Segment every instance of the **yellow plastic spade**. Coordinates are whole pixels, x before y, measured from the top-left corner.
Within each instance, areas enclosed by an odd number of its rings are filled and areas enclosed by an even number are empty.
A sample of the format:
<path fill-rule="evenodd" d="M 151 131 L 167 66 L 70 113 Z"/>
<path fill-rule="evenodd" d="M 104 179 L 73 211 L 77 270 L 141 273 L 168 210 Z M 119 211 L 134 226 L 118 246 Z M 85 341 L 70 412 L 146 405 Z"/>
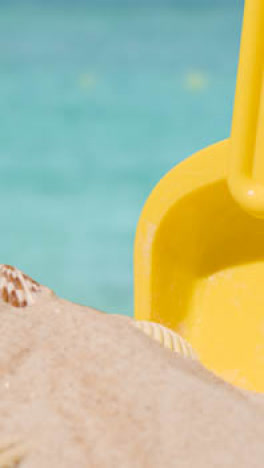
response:
<path fill-rule="evenodd" d="M 235 385 L 260 392 L 264 392 L 264 85 L 263 76 L 264 54 L 264 0 L 246 0 L 239 69 L 231 138 L 199 152 L 170 171 L 160 182 L 150 196 L 144 208 L 138 225 L 135 247 L 135 315 L 137 319 L 157 322 L 178 332 L 189 341 L 205 366 Z"/>

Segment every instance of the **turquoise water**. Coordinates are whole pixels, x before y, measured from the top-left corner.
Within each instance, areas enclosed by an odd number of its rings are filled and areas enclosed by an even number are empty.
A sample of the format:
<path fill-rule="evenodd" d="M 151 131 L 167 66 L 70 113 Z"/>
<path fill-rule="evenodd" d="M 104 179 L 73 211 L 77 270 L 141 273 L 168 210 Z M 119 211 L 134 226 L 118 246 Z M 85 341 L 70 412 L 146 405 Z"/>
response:
<path fill-rule="evenodd" d="M 149 8 L 127 7 L 96 8 L 80 6 L 57 7 L 9 6 L 0 7 L 0 57 L 1 63 L 0 86 L 0 159 L 1 231 L 0 262 L 18 266 L 65 298 L 111 312 L 133 314 L 133 242 L 137 221 L 145 199 L 160 177 L 178 162 L 197 150 L 229 135 L 241 21 L 241 6 L 204 8 L 162 7 Z"/>

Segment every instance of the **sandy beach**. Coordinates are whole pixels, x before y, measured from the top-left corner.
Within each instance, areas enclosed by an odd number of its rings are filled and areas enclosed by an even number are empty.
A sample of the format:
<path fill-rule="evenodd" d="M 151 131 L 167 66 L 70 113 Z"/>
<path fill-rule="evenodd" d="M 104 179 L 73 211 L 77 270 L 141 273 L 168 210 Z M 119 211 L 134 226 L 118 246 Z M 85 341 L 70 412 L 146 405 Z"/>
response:
<path fill-rule="evenodd" d="M 91 468 L 236 467 L 262 467 L 264 456 L 263 434 L 264 428 L 264 409 L 261 396 L 246 393 L 232 387 L 210 374 L 198 363 L 182 357 L 165 349 L 131 325 L 131 318 L 112 316 L 60 299 L 49 289 L 40 287 L 31 305 L 16 307 L 2 299 L 0 305 L 0 443 L 6 439 L 18 438 L 27 444 L 27 449 L 19 464 L 20 468 L 58 468 L 87 467 Z"/>

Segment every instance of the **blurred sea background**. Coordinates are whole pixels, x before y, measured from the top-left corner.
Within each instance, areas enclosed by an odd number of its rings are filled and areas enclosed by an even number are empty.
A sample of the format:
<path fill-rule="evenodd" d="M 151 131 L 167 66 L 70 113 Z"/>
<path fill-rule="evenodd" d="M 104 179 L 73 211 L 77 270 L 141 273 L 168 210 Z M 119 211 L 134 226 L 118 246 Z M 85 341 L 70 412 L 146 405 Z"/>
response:
<path fill-rule="evenodd" d="M 0 161 L 1 229 L 0 262 L 15 265 L 65 298 L 109 312 L 133 315 L 133 243 L 138 218 L 148 194 L 163 175 L 176 164 L 194 152 L 229 135 L 235 86 L 243 5 L 243 0 L 130 0 L 0 1 L 0 120 Z"/>

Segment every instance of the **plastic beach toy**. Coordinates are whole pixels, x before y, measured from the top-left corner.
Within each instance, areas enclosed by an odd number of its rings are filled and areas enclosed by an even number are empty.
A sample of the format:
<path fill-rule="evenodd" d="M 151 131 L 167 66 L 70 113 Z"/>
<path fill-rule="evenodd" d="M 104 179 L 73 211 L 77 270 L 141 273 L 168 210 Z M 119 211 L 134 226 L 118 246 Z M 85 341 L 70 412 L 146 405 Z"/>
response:
<path fill-rule="evenodd" d="M 205 366 L 229 382 L 247 389 L 263 392 L 264 388 L 264 86 L 263 75 L 264 53 L 264 0 L 246 0 L 245 10 L 232 130 L 230 139 L 200 151 L 170 171 L 158 184 L 147 201 L 138 224 L 135 246 L 135 319 L 157 322 L 176 331 L 191 344 Z"/>

